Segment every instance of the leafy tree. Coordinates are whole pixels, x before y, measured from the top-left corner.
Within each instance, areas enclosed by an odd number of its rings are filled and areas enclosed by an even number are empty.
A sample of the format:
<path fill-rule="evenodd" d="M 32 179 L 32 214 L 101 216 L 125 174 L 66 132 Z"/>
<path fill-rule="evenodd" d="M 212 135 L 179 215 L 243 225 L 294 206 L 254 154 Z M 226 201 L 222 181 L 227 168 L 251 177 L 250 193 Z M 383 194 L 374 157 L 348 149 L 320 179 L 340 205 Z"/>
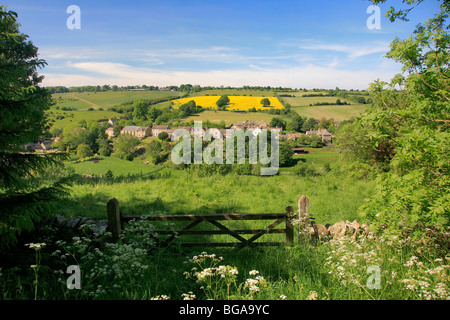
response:
<path fill-rule="evenodd" d="M 162 111 L 159 109 L 153 106 L 154 107 L 151 107 L 148 113 L 148 119 L 152 121 L 153 122 L 155 122 L 158 117 L 162 114 Z"/>
<path fill-rule="evenodd" d="M 99 148 L 99 151 L 98 151 L 101 156 L 108 157 L 112 154 L 112 149 L 107 146 L 103 146 Z"/>
<path fill-rule="evenodd" d="M 287 130 L 295 132 L 300 132 L 304 131 L 302 129 L 305 119 L 304 121 L 304 118 L 296 114 L 288 124 L 287 126 Z"/>
<path fill-rule="evenodd" d="M 376 81 L 370 87 L 373 103 L 371 108 L 343 132 L 339 129 L 340 141 L 348 141 L 347 150 L 355 150 L 362 146 L 362 150 L 354 152 L 361 154 L 363 164 L 368 164 L 377 171 L 377 187 L 373 195 L 361 210 L 366 219 L 373 222 L 374 227 L 385 227 L 389 232 L 398 233 L 400 226 L 426 226 L 431 224 L 444 227 L 449 225 L 450 217 L 450 53 L 449 15 L 450 7 L 449 1 L 441 1 L 440 12 L 423 24 L 419 25 L 412 36 L 405 40 L 395 39 L 387 56 L 403 65 L 403 73 L 394 77 L 390 83 Z M 411 10 L 423 1 L 417 0 L 408 1 L 410 8 L 397 11 L 393 8 L 388 10 L 387 14 L 393 22 L 397 19 L 405 20 Z M 361 134 L 359 147 L 351 143 L 351 139 L 355 139 L 357 134 Z M 361 133 L 355 132 L 360 128 L 365 128 Z M 376 0 L 374 4 L 386 2 Z"/>
<path fill-rule="evenodd" d="M 273 128 L 282 128 L 284 131 L 286 128 L 286 123 L 282 118 L 278 117 L 273 117 L 269 125 Z"/>
<path fill-rule="evenodd" d="M 227 106 L 230 102 L 230 100 L 228 96 L 226 95 L 222 95 L 216 103 L 219 109 L 225 110 Z"/>
<path fill-rule="evenodd" d="M 196 113 L 200 111 L 201 111 L 202 108 L 199 106 L 197 106 L 194 100 L 192 100 L 187 103 L 184 104 L 179 107 L 180 110 L 183 111 L 183 117 L 185 117 Z"/>
<path fill-rule="evenodd" d="M 121 131 L 124 127 L 123 125 L 116 125 L 113 129 L 114 136 L 117 136 L 115 137 L 119 136 Z"/>
<path fill-rule="evenodd" d="M 63 129 L 61 128 L 52 127 L 49 132 L 50 132 L 51 136 L 54 137 L 58 137 L 63 131 Z"/>
<path fill-rule="evenodd" d="M 304 121 L 304 123 L 302 127 L 302 131 L 305 132 L 312 130 L 314 130 L 316 127 L 317 126 L 316 119 L 312 118 L 307 119 L 309 120 Z"/>
<path fill-rule="evenodd" d="M 158 134 L 158 139 L 163 140 L 167 140 L 169 136 L 167 132 L 162 132 Z"/>
<path fill-rule="evenodd" d="M 58 153 L 37 154 L 25 152 L 22 147 L 24 144 L 38 140 L 48 128 L 45 112 L 51 106 L 51 95 L 49 91 L 39 86 L 43 78 L 37 74 L 37 69 L 45 66 L 46 62 L 38 58 L 38 50 L 28 39 L 26 34 L 20 33 L 16 13 L 8 10 L 5 6 L 0 6 L 0 141 L 0 251 L 17 243 L 17 237 L 21 232 L 33 230 L 35 224 L 51 214 L 51 203 L 60 196 L 67 195 L 63 179 L 56 182 L 45 181 L 43 174 L 51 167 L 55 168 L 60 165 L 60 160 L 64 158 L 64 154 Z"/>
<path fill-rule="evenodd" d="M 291 145 L 288 143 L 280 143 L 279 148 L 279 161 L 280 167 L 287 167 L 291 165 L 292 165 L 294 151 L 292 149 Z"/>
<path fill-rule="evenodd" d="M 114 145 L 115 151 L 119 156 L 121 158 L 125 159 L 125 158 L 129 160 L 133 158 L 133 153 L 140 142 L 139 139 L 131 135 L 127 134 L 122 134 L 120 135 L 119 135 Z"/>
<path fill-rule="evenodd" d="M 83 159 L 84 158 L 88 158 L 93 156 L 93 152 L 90 147 L 89 145 L 85 144 L 80 144 L 77 148 L 76 152 L 77 156 Z"/>
<path fill-rule="evenodd" d="M 137 120 L 141 120 L 144 121 L 148 119 L 148 115 L 149 111 L 148 105 L 145 101 L 141 100 L 134 102 L 133 107 L 134 107 L 133 114 L 133 119 Z"/>
<path fill-rule="evenodd" d="M 264 106 L 262 107 L 266 107 L 265 108 L 270 106 L 271 104 L 270 100 L 267 98 L 263 98 L 260 103 Z"/>
<path fill-rule="evenodd" d="M 89 131 L 84 128 L 79 126 L 75 124 L 71 124 L 66 126 L 63 130 L 63 132 L 60 136 L 60 140 L 58 141 L 57 146 L 60 150 L 66 150 L 68 146 L 69 148 L 75 151 L 80 144 L 89 144 L 88 139 Z"/>

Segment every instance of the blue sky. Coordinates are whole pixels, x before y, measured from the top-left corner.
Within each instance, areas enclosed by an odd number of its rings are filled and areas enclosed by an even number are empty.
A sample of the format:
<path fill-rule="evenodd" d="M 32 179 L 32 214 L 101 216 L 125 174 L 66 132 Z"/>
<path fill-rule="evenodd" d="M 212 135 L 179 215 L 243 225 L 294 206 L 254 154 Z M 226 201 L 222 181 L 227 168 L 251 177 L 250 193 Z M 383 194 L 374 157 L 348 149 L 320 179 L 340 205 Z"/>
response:
<path fill-rule="evenodd" d="M 45 75 L 44 85 L 63 85 L 67 86 L 86 85 L 156 85 L 161 86 L 187 84 L 237 86 L 249 85 L 300 88 L 325 88 L 366 89 L 370 83 L 377 79 L 388 80 L 395 74 L 400 72 L 400 66 L 384 57 L 394 37 L 407 38 L 417 23 L 423 22 L 437 11 L 437 2 L 429 0 L 412 13 L 410 22 L 390 22 L 383 15 L 391 5 L 397 6 L 401 4 L 401 0 L 392 0 L 381 6 L 381 30 L 370 30 L 365 23 L 370 16 L 367 12 L 370 2 L 365 0 L 331 0 L 313 1 L 309 0 L 269 1 L 241 0 L 237 1 L 197 0 L 184 1 L 178 0 L 131 0 L 127 1 L 99 0 L 7 0 L 2 3 L 18 13 L 21 32 L 28 34 L 31 40 L 39 49 L 40 57 L 47 61 L 48 66 L 40 72 Z M 66 21 L 71 15 L 65 12 L 70 5 L 77 5 L 81 10 L 81 29 L 69 30 Z"/>

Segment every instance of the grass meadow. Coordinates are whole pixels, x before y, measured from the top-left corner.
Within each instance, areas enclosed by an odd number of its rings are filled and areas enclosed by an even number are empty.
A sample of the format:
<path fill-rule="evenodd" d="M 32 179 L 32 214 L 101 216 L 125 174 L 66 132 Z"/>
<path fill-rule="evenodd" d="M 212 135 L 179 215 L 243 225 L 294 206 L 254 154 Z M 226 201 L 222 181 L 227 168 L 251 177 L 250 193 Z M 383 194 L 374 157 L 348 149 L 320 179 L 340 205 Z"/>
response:
<path fill-rule="evenodd" d="M 56 100 L 56 106 L 63 107 L 70 107 L 78 109 L 86 109 L 90 107 L 97 108 L 102 108 L 106 109 L 123 103 L 138 100 L 155 100 L 169 98 L 173 98 L 181 96 L 183 93 L 179 92 L 165 91 L 108 91 L 104 92 L 85 92 L 77 93 L 73 92 L 65 93 L 56 93 L 51 96 Z"/>
<path fill-rule="evenodd" d="M 365 111 L 368 105 L 360 104 L 353 104 L 351 105 L 336 105 L 314 106 L 300 106 L 292 107 L 292 110 L 296 111 L 300 115 L 304 117 L 311 118 L 320 119 L 325 118 L 327 119 L 332 118 L 337 121 L 349 120 L 354 117 L 358 117 L 361 113 Z"/>
<path fill-rule="evenodd" d="M 47 112 L 48 116 L 51 122 L 52 127 L 59 128 L 63 128 L 68 125 L 74 123 L 78 124 L 81 120 L 85 120 L 86 122 L 93 121 L 104 121 L 113 118 L 119 118 L 124 115 L 113 111 L 103 110 L 105 111 L 95 110 L 90 111 L 82 110 L 67 111 L 57 110 L 51 110 Z"/>
<path fill-rule="evenodd" d="M 171 247 L 154 251 L 148 255 L 148 246 L 153 244 L 152 230 L 162 226 L 144 220 L 132 221 L 125 226 L 126 243 L 110 243 L 109 232 L 97 234 L 93 239 L 89 224 L 82 225 L 76 235 L 67 230 L 62 236 L 57 226 L 47 225 L 41 238 L 33 237 L 34 245 L 18 247 L 20 262 L 9 268 L 7 258 L 0 273 L 2 299 L 103 300 L 383 300 L 440 300 L 449 298 L 448 255 L 427 252 L 421 240 L 362 237 L 356 239 L 344 238 L 320 243 L 296 240 L 293 247 L 276 247 L 246 248 L 236 252 L 226 248 L 188 248 L 181 250 Z M 151 177 L 137 176 L 132 179 L 114 183 L 94 180 L 73 185 L 70 198 L 58 204 L 55 210 L 60 214 L 68 216 L 88 216 L 97 219 L 106 219 L 106 202 L 113 197 L 118 198 L 123 215 L 134 214 L 254 213 L 281 212 L 288 204 L 296 209 L 298 198 L 304 194 L 310 199 L 310 210 L 317 223 L 330 223 L 358 218 L 358 208 L 371 193 L 374 186 L 373 182 L 351 178 L 333 169 L 329 173 L 314 177 L 299 177 L 288 172 L 273 177 L 222 175 L 201 176 L 182 170 L 164 169 Z M 68 290 L 66 283 L 68 276 L 66 270 L 68 265 L 78 265 L 81 271 L 81 285 L 79 290 Z M 125 172 L 128 164 L 118 162 L 123 160 L 102 159 L 96 168 L 98 173 L 107 168 L 115 172 L 116 178 Z M 319 164 L 334 158 L 330 150 L 305 155 L 305 161 Z M 265 228 L 270 222 L 239 222 L 234 228 Z M 210 238 L 182 239 L 186 241 L 230 241 L 226 236 L 209 236 Z M 92 165 L 87 162 L 71 163 L 77 174 L 86 171 Z M 268 241 L 284 241 L 276 234 L 261 240 Z M 162 229 L 172 229 L 180 226 L 163 222 Z M 134 172 L 140 170 L 140 163 L 130 163 L 137 167 Z"/>

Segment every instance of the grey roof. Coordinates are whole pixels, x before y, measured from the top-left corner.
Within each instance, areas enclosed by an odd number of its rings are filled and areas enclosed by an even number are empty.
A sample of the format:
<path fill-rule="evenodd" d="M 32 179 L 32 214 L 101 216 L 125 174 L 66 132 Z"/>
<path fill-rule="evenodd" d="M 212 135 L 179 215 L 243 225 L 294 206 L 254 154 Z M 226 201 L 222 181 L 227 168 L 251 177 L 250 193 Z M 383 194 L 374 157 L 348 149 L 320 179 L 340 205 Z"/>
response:
<path fill-rule="evenodd" d="M 123 128 L 122 131 L 143 131 L 149 127 L 132 126 L 127 126 Z"/>

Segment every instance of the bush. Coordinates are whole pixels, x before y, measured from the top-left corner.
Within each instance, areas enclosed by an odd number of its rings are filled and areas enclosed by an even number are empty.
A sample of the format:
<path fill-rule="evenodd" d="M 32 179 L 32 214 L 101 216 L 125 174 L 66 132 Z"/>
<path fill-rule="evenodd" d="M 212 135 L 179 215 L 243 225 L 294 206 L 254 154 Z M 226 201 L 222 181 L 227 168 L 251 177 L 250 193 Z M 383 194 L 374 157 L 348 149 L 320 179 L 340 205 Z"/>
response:
<path fill-rule="evenodd" d="M 313 165 L 311 165 L 301 162 L 299 162 L 294 168 L 294 173 L 299 176 L 305 177 L 312 176 L 317 176 L 318 174 L 317 170 L 316 169 Z"/>
<path fill-rule="evenodd" d="M 88 158 L 93 156 L 93 152 L 89 146 L 90 145 L 84 144 L 80 144 L 77 149 L 76 153 L 78 157 L 83 158 Z"/>
<path fill-rule="evenodd" d="M 238 175 L 251 175 L 252 173 L 252 165 L 248 164 L 237 164 L 239 165 L 235 165 L 233 171 Z"/>
<path fill-rule="evenodd" d="M 158 134 L 158 139 L 163 140 L 167 140 L 168 138 L 168 133 L 166 132 L 162 132 Z"/>
<path fill-rule="evenodd" d="M 114 175 L 112 171 L 110 170 L 108 170 L 105 175 L 105 178 L 110 179 L 114 179 Z"/>
<path fill-rule="evenodd" d="M 108 146 L 104 146 L 99 149 L 99 154 L 102 156 L 108 157 L 110 156 L 112 152 L 110 148 Z"/>

